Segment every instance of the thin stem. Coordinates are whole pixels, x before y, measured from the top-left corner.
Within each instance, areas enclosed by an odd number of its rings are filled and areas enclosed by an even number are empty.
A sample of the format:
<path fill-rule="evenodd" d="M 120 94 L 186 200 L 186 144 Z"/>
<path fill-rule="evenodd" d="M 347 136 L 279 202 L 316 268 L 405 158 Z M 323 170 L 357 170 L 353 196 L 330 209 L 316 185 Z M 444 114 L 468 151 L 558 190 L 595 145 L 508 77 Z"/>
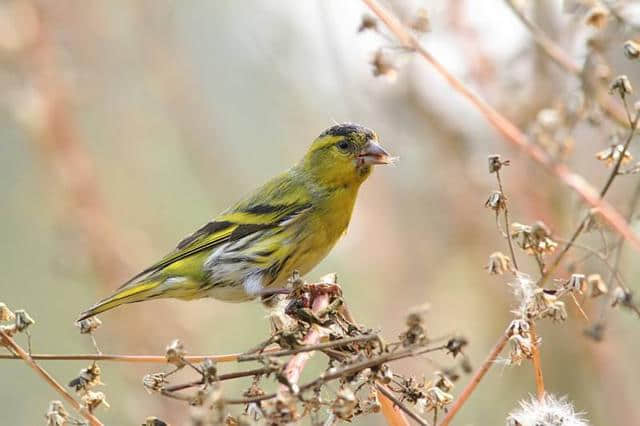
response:
<path fill-rule="evenodd" d="M 532 319 L 529 323 L 530 325 L 530 329 L 531 339 L 533 343 L 532 348 L 532 361 L 534 369 L 536 389 L 536 393 L 539 400 L 542 401 L 544 397 L 545 393 L 545 389 L 543 376 L 541 363 L 541 359 L 540 352 L 538 344 L 538 339 L 535 322 Z"/>
<path fill-rule="evenodd" d="M 89 421 L 92 426 L 101 426 L 104 424 L 99 420 L 83 406 L 62 386 L 45 370 L 37 364 L 29 354 L 11 337 L 0 327 L 0 342 L 5 345 L 13 351 L 47 383 L 59 393 L 67 402 L 73 406 L 76 411 Z"/>
<path fill-rule="evenodd" d="M 495 361 L 509 340 L 509 334 L 505 331 L 500 337 L 484 362 L 476 371 L 470 381 L 465 387 L 457 399 L 451 407 L 439 426 L 448 426 L 452 420 L 476 388 Z"/>
<path fill-rule="evenodd" d="M 511 233 L 510 228 L 510 224 L 508 208 L 508 203 L 505 202 L 504 215 L 505 222 L 506 236 L 513 264 L 516 270 L 518 270 L 518 267 L 514 249 L 513 246 Z M 496 176 L 500 193 L 506 198 L 506 195 L 504 191 L 502 183 L 499 168 L 496 172 Z"/>
<path fill-rule="evenodd" d="M 376 383 L 376 389 L 382 394 L 389 400 L 393 403 L 391 408 L 397 407 L 405 413 L 419 424 L 423 426 L 428 426 L 428 423 L 423 419 L 396 397 L 383 385 Z M 405 421 L 400 424 L 397 420 L 397 416 L 390 418 L 387 417 L 390 426 L 409 424 Z M 385 412 L 385 405 L 390 403 L 383 398 L 381 398 L 382 411 Z"/>
<path fill-rule="evenodd" d="M 167 363 L 165 355 L 128 355 L 106 354 L 64 354 L 60 355 L 54 354 L 34 354 L 30 356 L 34 360 L 57 361 L 65 361 L 69 360 L 74 361 L 86 360 L 93 361 L 107 361 L 131 363 Z M 191 362 L 202 362 L 207 359 L 216 362 L 232 362 L 237 361 L 242 354 L 240 353 L 217 355 L 194 355 L 184 356 L 185 360 Z M 21 359 L 21 357 L 14 355 L 6 355 L 2 354 L 0 359 L 5 359 L 12 360 Z"/>
<path fill-rule="evenodd" d="M 509 142 L 521 149 L 531 158 L 542 165 L 565 184 L 577 192 L 586 203 L 599 210 L 604 220 L 617 232 L 630 242 L 635 249 L 640 251 L 640 238 L 630 227 L 619 212 L 607 202 L 602 200 L 595 188 L 583 178 L 573 172 L 564 164 L 556 162 L 539 146 L 530 143 L 524 133 L 509 120 L 493 108 L 455 77 L 423 47 L 416 37 L 412 35 L 398 19 L 381 6 L 374 0 L 362 0 L 381 20 L 404 46 L 416 52 L 433 67 L 444 78 L 450 86 L 473 104 L 484 116 L 491 125 Z"/>
<path fill-rule="evenodd" d="M 223 381 L 230 380 L 238 378 L 267 374 L 273 371 L 273 369 L 267 368 L 260 368 L 256 369 L 237 372 L 218 375 L 216 378 L 216 381 Z M 204 381 L 202 379 L 192 382 L 166 387 L 162 390 L 170 393 L 183 390 L 191 387 L 203 385 Z"/>

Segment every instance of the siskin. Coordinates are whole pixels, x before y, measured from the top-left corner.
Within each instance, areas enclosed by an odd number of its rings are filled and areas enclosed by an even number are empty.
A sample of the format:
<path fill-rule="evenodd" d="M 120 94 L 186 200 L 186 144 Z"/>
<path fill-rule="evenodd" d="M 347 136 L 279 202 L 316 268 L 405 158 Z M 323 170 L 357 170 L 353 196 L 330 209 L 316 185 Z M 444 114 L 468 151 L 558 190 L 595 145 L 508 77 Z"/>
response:
<path fill-rule="evenodd" d="M 264 288 L 282 288 L 295 269 L 304 275 L 318 264 L 329 252 L 348 226 L 359 187 L 370 174 L 373 165 L 392 163 L 393 159 L 378 143 L 377 135 L 372 131 L 359 125 L 347 123 L 336 125 L 326 130 L 316 139 L 300 162 L 289 170 L 273 178 L 261 187 L 180 242 L 174 251 L 130 279 L 111 296 L 101 301 L 81 314 L 79 321 L 124 304 L 160 298 L 176 298 L 186 300 L 208 297 L 231 302 L 247 301 L 259 296 Z"/>

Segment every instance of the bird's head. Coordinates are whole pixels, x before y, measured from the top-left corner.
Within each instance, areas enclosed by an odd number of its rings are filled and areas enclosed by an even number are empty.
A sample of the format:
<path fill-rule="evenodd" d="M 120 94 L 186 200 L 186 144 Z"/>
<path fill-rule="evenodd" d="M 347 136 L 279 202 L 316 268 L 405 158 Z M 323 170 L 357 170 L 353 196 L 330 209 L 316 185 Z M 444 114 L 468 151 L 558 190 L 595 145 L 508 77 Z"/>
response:
<path fill-rule="evenodd" d="M 310 173 L 318 183 L 328 186 L 349 186 L 353 184 L 359 185 L 367 178 L 371 171 L 372 166 L 392 163 L 394 159 L 379 145 L 376 133 L 369 129 L 353 123 L 345 123 L 333 126 L 321 133 L 319 137 L 313 142 L 302 162 L 303 168 Z"/>

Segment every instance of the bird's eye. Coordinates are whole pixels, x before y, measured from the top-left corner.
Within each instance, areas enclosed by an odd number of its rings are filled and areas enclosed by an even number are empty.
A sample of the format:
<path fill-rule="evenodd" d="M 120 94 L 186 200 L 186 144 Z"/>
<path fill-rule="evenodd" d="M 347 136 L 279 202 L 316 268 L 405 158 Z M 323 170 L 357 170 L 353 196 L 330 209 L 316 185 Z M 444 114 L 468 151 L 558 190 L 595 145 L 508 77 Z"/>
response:
<path fill-rule="evenodd" d="M 339 142 L 337 146 L 341 151 L 345 151 L 346 152 L 351 150 L 351 143 L 348 141 L 344 140 L 344 141 Z"/>

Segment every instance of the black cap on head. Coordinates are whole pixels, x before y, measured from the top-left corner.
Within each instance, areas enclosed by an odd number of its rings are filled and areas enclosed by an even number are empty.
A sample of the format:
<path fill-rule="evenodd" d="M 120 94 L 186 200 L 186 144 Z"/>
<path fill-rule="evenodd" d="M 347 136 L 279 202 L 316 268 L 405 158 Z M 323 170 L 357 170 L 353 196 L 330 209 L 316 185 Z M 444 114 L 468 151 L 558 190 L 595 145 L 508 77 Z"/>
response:
<path fill-rule="evenodd" d="M 375 137 L 375 133 L 371 130 L 363 126 L 353 123 L 341 123 L 333 126 L 323 132 L 319 137 L 332 136 L 346 136 L 353 133 L 358 133 L 367 135 L 370 139 Z"/>

